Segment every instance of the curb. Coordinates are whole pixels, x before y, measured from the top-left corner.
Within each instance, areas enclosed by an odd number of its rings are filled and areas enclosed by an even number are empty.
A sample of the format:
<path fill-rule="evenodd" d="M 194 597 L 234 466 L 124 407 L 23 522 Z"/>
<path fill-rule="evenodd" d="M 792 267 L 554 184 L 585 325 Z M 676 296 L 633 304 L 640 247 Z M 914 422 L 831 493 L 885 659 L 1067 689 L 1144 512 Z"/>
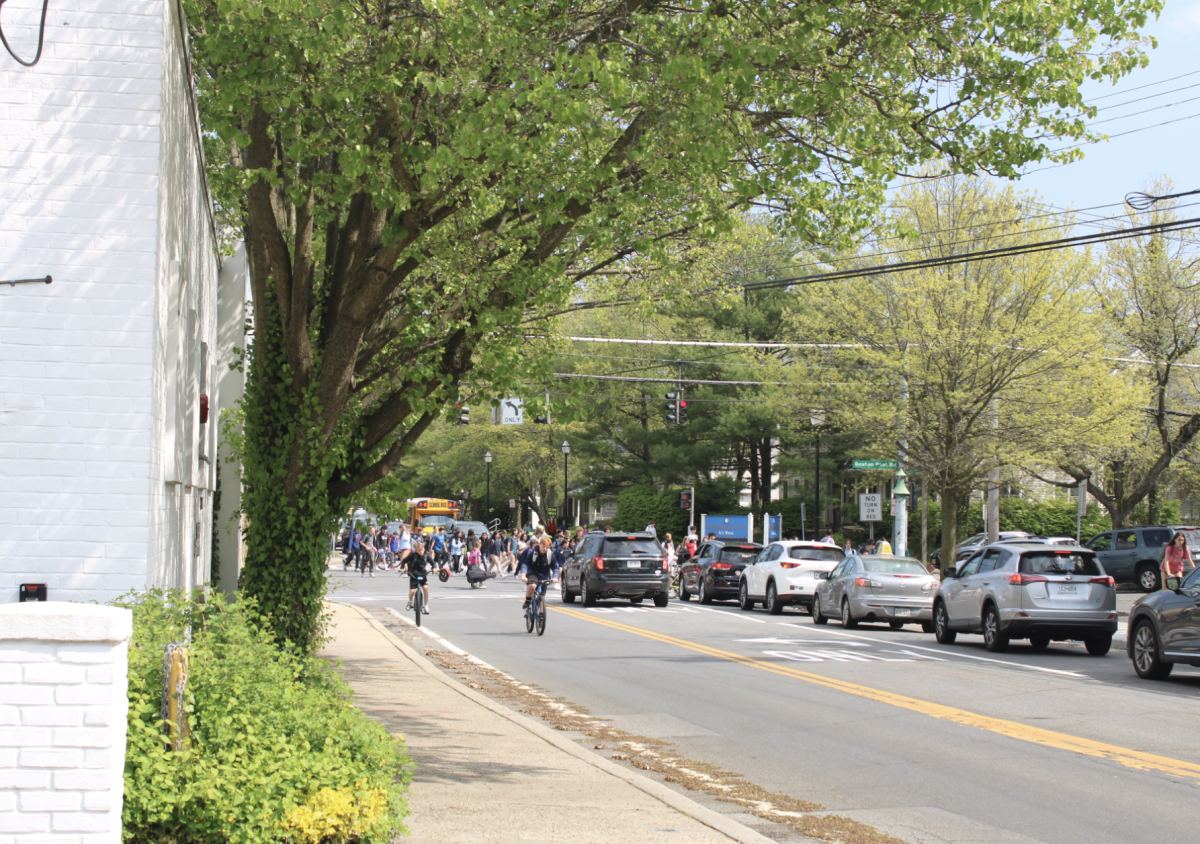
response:
<path fill-rule="evenodd" d="M 331 602 L 353 609 L 425 673 L 477 704 L 521 727 L 557 748 L 605 773 L 615 776 L 668 806 L 741 844 L 778 844 L 774 840 L 715 811 L 707 808 L 662 784 L 627 769 L 584 748 L 531 718 L 511 710 L 460 683 L 440 670 L 425 657 L 400 640 L 379 622 L 356 605 Z"/>

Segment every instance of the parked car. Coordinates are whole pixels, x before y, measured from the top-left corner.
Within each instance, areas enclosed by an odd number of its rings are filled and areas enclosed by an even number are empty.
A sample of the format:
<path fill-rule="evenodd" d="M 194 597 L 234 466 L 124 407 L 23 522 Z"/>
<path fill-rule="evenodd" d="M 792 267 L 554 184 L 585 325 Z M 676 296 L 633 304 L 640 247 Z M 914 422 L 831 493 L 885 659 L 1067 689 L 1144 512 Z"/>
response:
<path fill-rule="evenodd" d="M 594 532 L 586 535 L 566 562 L 561 573 L 561 596 L 564 603 L 573 603 L 578 595 L 584 606 L 593 606 L 600 598 L 626 598 L 636 605 L 649 596 L 657 607 L 666 607 L 669 599 L 670 577 L 665 553 L 656 538 L 649 533 L 607 534 Z"/>
<path fill-rule="evenodd" d="M 932 632 L 932 601 L 940 581 L 938 577 L 931 575 L 920 561 L 914 558 L 885 555 L 849 556 L 827 575 L 823 575 L 812 603 L 812 619 L 815 624 L 826 624 L 831 617 L 840 617 L 843 627 L 852 629 L 862 622 L 885 622 L 895 629 L 910 623 L 920 623 L 925 632 Z"/>
<path fill-rule="evenodd" d="M 987 544 L 987 533 L 978 533 L 956 544 L 955 563 L 959 564 Z M 999 531 L 998 536 L 999 541 L 1014 540 L 1019 540 L 1033 537 L 1033 534 L 1022 531 Z M 930 562 L 941 569 L 940 554 L 940 548 L 930 554 Z"/>
<path fill-rule="evenodd" d="M 710 540 L 702 544 L 697 550 L 697 554 L 681 565 L 679 595 L 680 599 L 686 601 L 695 593 L 702 604 L 709 604 L 715 599 L 732 599 L 739 595 L 742 569 L 756 559 L 763 547 L 758 543 L 744 542 L 739 543 Z"/>
<path fill-rule="evenodd" d="M 1052 640 L 1082 640 L 1092 655 L 1107 654 L 1117 627 L 1115 582 L 1105 571 L 1094 552 L 1085 548 L 1024 544 L 997 544 L 986 547 L 957 571 L 946 569 L 933 606 L 935 635 L 940 644 L 952 644 L 959 632 L 982 633 L 988 651 L 1004 651 L 1012 638 L 1027 639 L 1035 650 L 1047 647 Z"/>
<path fill-rule="evenodd" d="M 1139 600 L 1131 609 L 1127 626 L 1127 652 L 1139 677 L 1147 679 L 1166 679 L 1177 662 L 1186 665 L 1200 665 L 1200 568 L 1196 568 L 1186 575 L 1178 589 L 1158 591 Z"/>
<path fill-rule="evenodd" d="M 739 604 L 744 611 L 752 610 L 760 601 L 770 614 L 780 614 L 786 606 L 793 605 L 809 609 L 818 584 L 822 582 L 818 576 L 833 569 L 845 556 L 842 550 L 836 546 L 813 541 L 780 541 L 767 545 L 752 562 L 743 569 L 739 590 Z"/>
<path fill-rule="evenodd" d="M 488 532 L 487 527 L 483 522 L 475 521 L 465 521 L 455 521 L 451 529 L 461 531 L 465 538 L 472 530 L 478 540 L 483 534 Z"/>
<path fill-rule="evenodd" d="M 1168 526 L 1126 528 L 1097 534 L 1084 543 L 1085 547 L 1095 551 L 1106 572 L 1118 581 L 1134 581 L 1143 592 L 1153 592 L 1161 587 L 1159 569 L 1162 549 L 1171 539 L 1175 530 Z"/>

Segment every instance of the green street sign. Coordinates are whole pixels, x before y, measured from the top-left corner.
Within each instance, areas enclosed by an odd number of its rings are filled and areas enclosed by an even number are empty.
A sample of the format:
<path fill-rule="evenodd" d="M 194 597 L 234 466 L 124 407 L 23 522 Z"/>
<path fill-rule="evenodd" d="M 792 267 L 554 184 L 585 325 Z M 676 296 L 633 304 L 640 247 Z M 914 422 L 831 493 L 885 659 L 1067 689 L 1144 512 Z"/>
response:
<path fill-rule="evenodd" d="M 852 460 L 852 469 L 861 470 L 895 470 L 899 469 L 899 462 L 891 460 Z"/>
<path fill-rule="evenodd" d="M 547 507 L 547 514 L 549 518 L 556 518 L 558 514 L 558 507 Z"/>

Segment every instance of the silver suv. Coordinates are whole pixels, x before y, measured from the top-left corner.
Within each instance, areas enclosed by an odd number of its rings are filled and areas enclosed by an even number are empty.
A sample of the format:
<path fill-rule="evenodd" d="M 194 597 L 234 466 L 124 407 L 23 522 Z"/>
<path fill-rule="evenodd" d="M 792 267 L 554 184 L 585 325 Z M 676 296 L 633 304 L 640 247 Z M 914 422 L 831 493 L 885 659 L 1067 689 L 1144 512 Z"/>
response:
<path fill-rule="evenodd" d="M 1095 553 L 1089 549 L 1029 543 L 1005 543 L 986 546 L 955 570 L 946 569 L 933 606 L 934 631 L 939 644 L 953 644 L 958 632 L 982 633 L 988 651 L 1004 651 L 1012 638 L 1027 638 L 1034 649 L 1046 648 L 1052 640 L 1083 640 L 1090 655 L 1105 655 L 1117 628 L 1115 581 L 1102 568 Z"/>

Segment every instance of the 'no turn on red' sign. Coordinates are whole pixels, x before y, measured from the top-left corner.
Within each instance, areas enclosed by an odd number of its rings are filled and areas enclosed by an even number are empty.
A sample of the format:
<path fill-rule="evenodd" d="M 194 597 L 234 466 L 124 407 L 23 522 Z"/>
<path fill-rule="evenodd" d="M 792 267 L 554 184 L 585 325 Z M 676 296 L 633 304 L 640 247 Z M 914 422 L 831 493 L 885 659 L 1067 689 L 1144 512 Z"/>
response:
<path fill-rule="evenodd" d="M 866 493 L 859 495 L 859 509 L 860 511 L 859 520 L 866 522 L 875 522 L 882 521 L 883 516 L 882 511 L 882 493 Z"/>

